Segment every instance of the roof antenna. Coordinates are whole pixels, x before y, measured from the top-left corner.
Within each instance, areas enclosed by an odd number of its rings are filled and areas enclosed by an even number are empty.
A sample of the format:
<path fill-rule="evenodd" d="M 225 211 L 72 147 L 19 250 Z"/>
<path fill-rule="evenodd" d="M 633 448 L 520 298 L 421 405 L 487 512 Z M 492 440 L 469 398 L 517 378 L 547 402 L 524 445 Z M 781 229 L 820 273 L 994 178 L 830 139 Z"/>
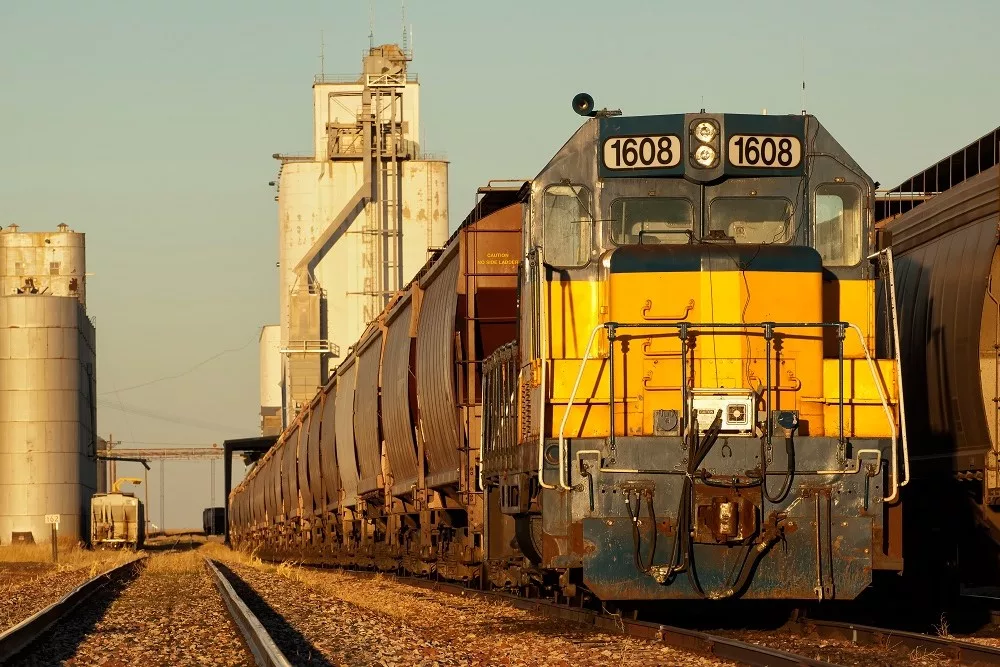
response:
<path fill-rule="evenodd" d="M 320 70 L 321 80 L 325 80 L 325 49 L 324 32 L 321 28 L 321 45 L 319 58 L 321 71 Z"/>
<path fill-rule="evenodd" d="M 407 55 L 407 45 L 408 47 L 407 38 L 406 15 L 406 0 L 401 0 L 401 15 L 402 37 L 402 50 L 404 55 Z"/>
<path fill-rule="evenodd" d="M 369 0 L 369 14 L 370 24 L 369 41 L 370 49 L 374 49 L 374 33 L 375 11 L 374 5 L 376 0 Z"/>
<path fill-rule="evenodd" d="M 803 116 L 807 114 L 806 81 L 806 54 L 804 44 L 802 46 L 802 94 L 801 113 Z"/>

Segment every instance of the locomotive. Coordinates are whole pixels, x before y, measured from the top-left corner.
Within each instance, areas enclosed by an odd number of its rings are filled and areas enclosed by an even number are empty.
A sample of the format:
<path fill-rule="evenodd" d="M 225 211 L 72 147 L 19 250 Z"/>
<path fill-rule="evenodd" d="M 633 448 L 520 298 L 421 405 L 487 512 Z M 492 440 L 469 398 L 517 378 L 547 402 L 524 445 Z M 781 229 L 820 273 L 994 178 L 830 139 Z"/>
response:
<path fill-rule="evenodd" d="M 482 187 L 477 205 L 443 248 L 368 328 L 324 386 L 229 497 L 233 545 L 270 558 L 409 572 L 512 588 L 535 586 L 569 597 L 588 596 L 610 601 L 674 599 L 854 599 L 870 585 L 876 572 L 902 570 L 900 489 L 908 481 L 900 366 L 876 342 L 876 304 L 885 309 L 888 335 L 898 340 L 890 265 L 872 221 L 873 182 L 814 116 L 705 113 L 630 116 L 595 108 L 592 97 L 581 93 L 572 104 L 586 120 L 531 182 Z"/>

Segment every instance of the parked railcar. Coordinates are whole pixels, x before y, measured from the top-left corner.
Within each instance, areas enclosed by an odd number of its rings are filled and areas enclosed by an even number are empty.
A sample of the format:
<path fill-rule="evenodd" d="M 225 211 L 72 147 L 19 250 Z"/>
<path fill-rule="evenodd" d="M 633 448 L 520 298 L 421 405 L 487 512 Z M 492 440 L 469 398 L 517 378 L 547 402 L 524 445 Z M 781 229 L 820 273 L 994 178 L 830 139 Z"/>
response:
<path fill-rule="evenodd" d="M 145 526 L 144 505 L 134 494 L 117 492 L 94 494 L 91 500 L 91 529 L 90 542 L 92 547 L 110 547 L 139 549 L 143 547 L 145 539 Z"/>
<path fill-rule="evenodd" d="M 217 535 L 223 535 L 225 532 L 225 507 L 213 507 L 203 509 L 203 531 L 206 536 Z"/>
<path fill-rule="evenodd" d="M 593 101 L 584 95 L 573 103 L 588 119 L 532 181 L 515 190 L 490 189 L 446 246 L 368 328 L 323 389 L 230 497 L 235 544 L 266 556 L 408 571 L 513 587 L 533 585 L 610 600 L 725 598 L 855 598 L 872 582 L 873 572 L 901 570 L 899 495 L 901 450 L 896 363 L 875 352 L 875 266 L 865 258 L 873 252 L 872 181 L 814 117 L 698 113 L 632 117 L 593 112 Z"/>
<path fill-rule="evenodd" d="M 906 502 L 908 548 L 922 556 L 907 571 L 925 582 L 961 579 L 968 583 L 997 583 L 997 544 L 1000 540 L 1000 409 L 1000 249 L 997 244 L 1000 209 L 1000 167 L 994 165 L 952 187 L 949 181 L 924 188 L 946 190 L 885 224 L 882 230 L 891 242 L 900 326 L 900 356 L 903 372 L 913 482 Z M 951 177 L 953 162 L 955 179 L 979 165 L 980 160 L 995 155 L 997 137 L 994 132 L 979 152 L 974 145 L 958 153 L 939 171 L 942 178 Z M 971 166 L 965 162 L 971 152 L 978 152 Z"/>

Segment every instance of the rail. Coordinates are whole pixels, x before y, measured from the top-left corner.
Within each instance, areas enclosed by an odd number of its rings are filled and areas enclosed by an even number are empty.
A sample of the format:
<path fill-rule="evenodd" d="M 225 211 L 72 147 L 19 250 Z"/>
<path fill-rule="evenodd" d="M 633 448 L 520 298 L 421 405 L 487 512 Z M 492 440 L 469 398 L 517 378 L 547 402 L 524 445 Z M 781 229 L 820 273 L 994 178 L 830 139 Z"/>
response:
<path fill-rule="evenodd" d="M 230 614 L 240 631 L 252 653 L 257 667 L 292 667 L 290 663 L 254 614 L 239 596 L 229 582 L 211 559 L 205 558 L 205 564 L 217 587 Z"/>
<path fill-rule="evenodd" d="M 821 637 L 843 639 L 859 645 L 883 645 L 888 642 L 904 646 L 912 650 L 941 651 L 946 657 L 965 665 L 1000 665 L 1000 649 L 951 637 L 940 637 L 911 632 L 837 621 L 805 618 L 794 621 L 791 625 L 799 627 L 802 632 L 815 634 Z"/>
<path fill-rule="evenodd" d="M 146 556 L 139 556 L 89 579 L 57 601 L 0 634 L 0 664 L 5 664 L 44 635 L 48 631 L 99 590 L 109 583 L 132 574 L 145 562 Z"/>
<path fill-rule="evenodd" d="M 780 650 L 739 641 L 728 637 L 672 626 L 626 618 L 616 614 L 604 613 L 539 598 L 530 598 L 506 592 L 468 588 L 463 585 L 413 577 L 380 573 L 399 582 L 421 588 L 463 597 L 473 596 L 485 599 L 501 600 L 517 608 L 604 631 L 656 642 L 678 649 L 752 666 L 803 667 L 834 667 L 831 663 Z M 372 573 L 349 571 L 353 576 L 376 576 Z"/>
<path fill-rule="evenodd" d="M 702 329 L 762 329 L 766 341 L 765 438 L 770 447 L 773 428 L 771 406 L 771 349 L 775 331 L 781 329 L 822 328 L 836 328 L 838 339 L 839 380 L 838 410 L 839 414 L 839 440 L 842 446 L 846 443 L 844 423 L 844 343 L 847 329 L 857 334 L 891 431 L 891 460 L 892 492 L 883 499 L 889 503 L 897 499 L 899 486 L 897 428 L 875 364 L 870 354 L 862 332 L 858 326 L 847 322 L 800 322 L 710 323 L 664 322 L 635 323 L 607 322 L 596 325 L 591 333 L 559 427 L 558 459 L 559 467 L 558 487 L 564 490 L 573 490 L 568 481 L 568 451 L 565 432 L 569 416 L 597 335 L 603 329 L 607 330 L 609 343 L 608 366 L 610 380 L 609 403 L 611 412 L 609 446 L 613 452 L 615 447 L 614 410 L 615 396 L 614 345 L 618 329 L 644 328 L 676 329 L 681 342 L 681 399 L 683 407 L 679 420 L 679 428 L 684 434 L 687 427 L 687 415 L 691 413 L 687 388 L 687 342 L 690 335 Z M 877 450 L 863 449 L 856 452 L 856 467 L 841 470 L 813 471 L 817 474 L 831 474 L 854 473 L 861 470 L 861 456 L 877 453 L 880 462 L 882 453 Z M 602 466 L 600 472 L 615 472 L 637 474 L 644 471 L 632 469 L 606 468 Z M 543 475 L 544 438 L 539 447 L 539 480 Z M 595 450 L 588 450 L 577 455 L 599 453 Z"/>

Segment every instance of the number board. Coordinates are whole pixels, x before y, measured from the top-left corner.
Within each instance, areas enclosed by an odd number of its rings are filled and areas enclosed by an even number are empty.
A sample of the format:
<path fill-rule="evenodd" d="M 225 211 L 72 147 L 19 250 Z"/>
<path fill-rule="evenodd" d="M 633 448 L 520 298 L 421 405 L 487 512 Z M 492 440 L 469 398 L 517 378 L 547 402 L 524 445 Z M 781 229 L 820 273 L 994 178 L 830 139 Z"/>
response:
<path fill-rule="evenodd" d="M 664 134 L 662 135 L 636 136 L 614 136 L 604 139 L 602 154 L 604 168 L 611 170 L 659 169 L 676 167 L 680 162 L 682 154 L 680 137 L 674 135 Z"/>
<path fill-rule="evenodd" d="M 46 514 L 45 517 L 45 524 L 60 524 L 60 514 Z"/>
<path fill-rule="evenodd" d="M 735 167 L 752 168 L 795 169 L 801 164 L 802 156 L 801 140 L 797 136 L 741 134 L 734 134 L 729 137 L 727 155 L 729 163 Z"/>
<path fill-rule="evenodd" d="M 665 115 L 600 117 L 595 154 L 599 178 L 655 178 L 684 175 L 685 156 L 683 146 L 684 114 Z"/>

